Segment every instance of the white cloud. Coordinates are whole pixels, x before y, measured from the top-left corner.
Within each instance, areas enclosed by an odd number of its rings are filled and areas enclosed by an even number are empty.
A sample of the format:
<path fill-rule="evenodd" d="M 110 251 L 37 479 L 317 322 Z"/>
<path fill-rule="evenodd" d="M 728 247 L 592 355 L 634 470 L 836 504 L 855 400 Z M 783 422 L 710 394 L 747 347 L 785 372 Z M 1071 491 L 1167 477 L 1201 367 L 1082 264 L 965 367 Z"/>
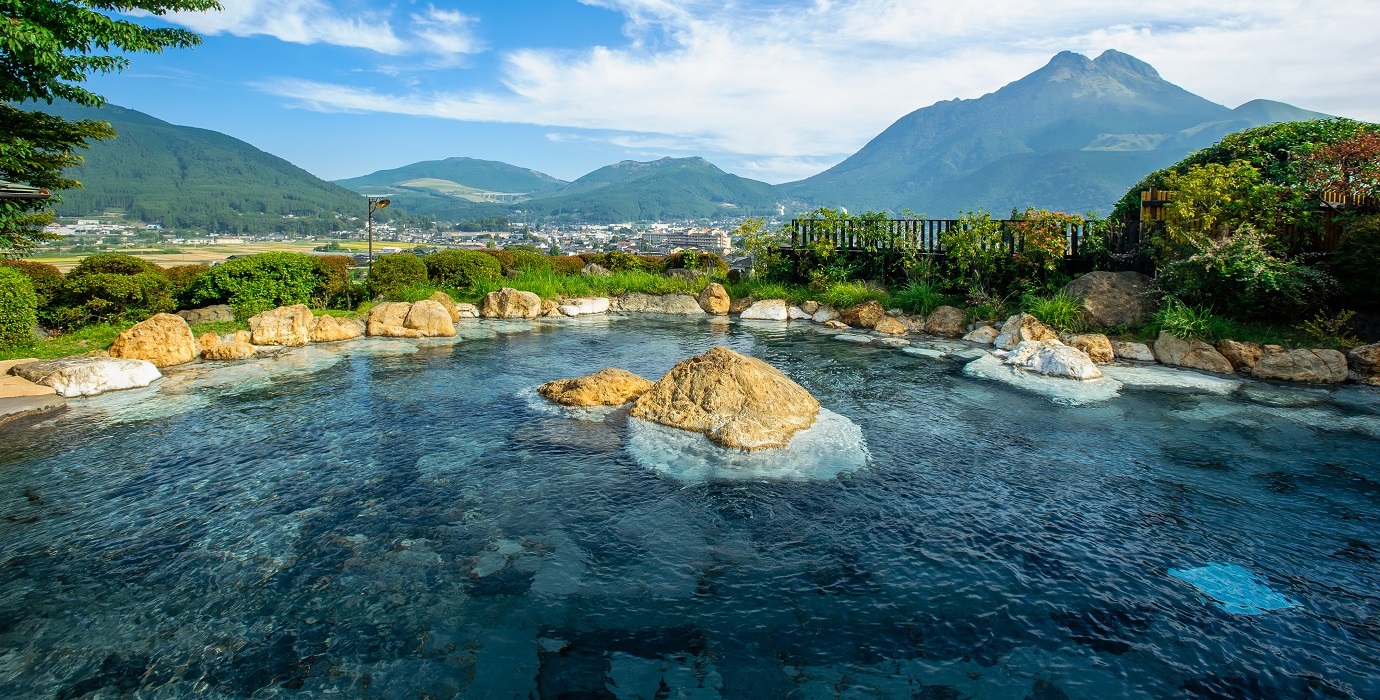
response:
<path fill-rule="evenodd" d="M 451 58 L 483 51 L 486 47 L 473 32 L 474 17 L 452 10 L 442 10 L 430 5 L 423 11 L 410 13 L 399 27 L 395 27 L 391 13 L 363 8 L 352 8 L 348 13 L 323 0 L 220 0 L 223 8 L 220 12 L 180 12 L 168 14 L 165 18 L 201 34 L 212 35 L 224 33 L 239 36 L 270 36 L 285 42 L 304 44 L 324 44 L 363 49 L 392 56 L 416 53 L 426 53 Z"/>
<path fill-rule="evenodd" d="M 503 54 L 503 89 L 382 93 L 358 87 L 301 80 L 268 81 L 261 88 L 313 109 L 391 112 L 473 121 L 521 123 L 588 131 L 590 137 L 641 149 L 687 150 L 737 155 L 738 171 L 778 181 L 807 175 L 849 154 L 902 115 L 942 99 L 978 97 L 1030 72 L 1059 50 L 1070 49 L 1093 55 L 1112 47 L 1147 60 L 1171 80 L 1206 97 L 1232 105 L 1258 96 L 1360 118 L 1380 119 L 1380 98 L 1368 87 L 1380 83 L 1380 58 L 1370 49 L 1380 36 L 1380 5 L 1372 0 L 1333 0 L 1324 14 L 1305 0 L 1113 2 L 1102 0 L 960 3 L 949 0 L 778 0 L 753 5 L 695 0 L 581 0 L 624 13 L 629 43 L 625 48 L 593 47 L 578 52 L 523 47 Z"/>

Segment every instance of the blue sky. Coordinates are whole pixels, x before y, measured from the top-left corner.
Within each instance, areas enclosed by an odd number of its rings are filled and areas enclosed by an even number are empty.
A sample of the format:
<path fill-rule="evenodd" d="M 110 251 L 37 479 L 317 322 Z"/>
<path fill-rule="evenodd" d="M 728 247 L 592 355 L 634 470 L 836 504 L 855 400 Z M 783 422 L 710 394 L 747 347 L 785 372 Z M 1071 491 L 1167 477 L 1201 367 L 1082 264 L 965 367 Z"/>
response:
<path fill-rule="evenodd" d="M 1329 113 L 1380 122 L 1380 1 L 1330 0 L 1322 13 L 1316 0 L 1195 1 L 1125 2 L 1082 0 L 964 3 L 947 0 L 458 0 L 433 2 L 364 0 L 221 0 L 226 10 L 141 20 L 189 27 L 204 36 L 202 47 L 133 57 L 130 70 L 90 81 L 110 101 L 168 121 L 229 133 L 331 180 L 422 160 L 461 156 L 500 160 L 570 179 L 617 160 L 699 155 L 734 173 L 776 183 L 808 176 L 840 161 L 902 115 L 940 100 L 977 97 L 1035 70 L 1061 49 L 1095 55 L 1112 47 L 1151 62 L 1167 80 L 1228 106 L 1261 97 Z"/>

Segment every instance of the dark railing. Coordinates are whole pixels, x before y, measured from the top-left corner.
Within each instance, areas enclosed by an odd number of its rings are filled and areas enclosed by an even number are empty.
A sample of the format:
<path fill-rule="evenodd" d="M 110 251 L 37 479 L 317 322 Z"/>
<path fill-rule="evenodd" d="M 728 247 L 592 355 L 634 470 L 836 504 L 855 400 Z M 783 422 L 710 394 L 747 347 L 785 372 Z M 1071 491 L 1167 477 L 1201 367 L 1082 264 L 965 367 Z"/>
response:
<path fill-rule="evenodd" d="M 894 219 L 872 222 L 848 220 L 793 219 L 791 223 L 791 238 L 789 248 L 796 249 L 827 242 L 837 249 L 849 251 L 877 251 L 903 249 L 929 255 L 941 255 L 945 253 L 942 241 L 946 234 L 965 223 L 959 219 Z M 1083 241 L 1087 238 L 1089 226 L 1086 222 L 1070 223 L 1066 229 L 1066 257 L 1073 258 L 1079 257 Z M 1003 239 L 1000 245 L 1012 254 L 1020 252 L 1023 242 L 1013 226 L 1017 222 L 1010 220 L 998 220 Z"/>

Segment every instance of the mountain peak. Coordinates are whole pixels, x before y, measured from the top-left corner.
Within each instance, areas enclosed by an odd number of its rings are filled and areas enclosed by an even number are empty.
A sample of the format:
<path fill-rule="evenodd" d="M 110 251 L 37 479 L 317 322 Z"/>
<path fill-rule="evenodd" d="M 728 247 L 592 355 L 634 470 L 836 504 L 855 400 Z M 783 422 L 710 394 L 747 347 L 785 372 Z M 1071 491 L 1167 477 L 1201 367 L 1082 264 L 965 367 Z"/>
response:
<path fill-rule="evenodd" d="M 1159 81 L 1161 77 L 1151 65 L 1131 55 L 1112 49 L 1108 49 L 1092 61 L 1093 65 L 1103 70 L 1119 70 Z"/>

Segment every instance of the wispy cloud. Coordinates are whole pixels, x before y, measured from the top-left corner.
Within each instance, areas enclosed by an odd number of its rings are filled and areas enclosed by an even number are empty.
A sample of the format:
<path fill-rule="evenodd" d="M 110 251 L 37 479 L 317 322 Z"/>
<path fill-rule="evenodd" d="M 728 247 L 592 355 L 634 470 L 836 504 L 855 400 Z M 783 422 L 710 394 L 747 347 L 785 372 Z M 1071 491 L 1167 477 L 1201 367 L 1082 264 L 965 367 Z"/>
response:
<path fill-rule="evenodd" d="M 228 34 L 238 36 L 269 36 L 287 42 L 302 44 L 323 44 L 363 49 L 391 56 L 420 53 L 446 57 L 457 57 L 485 50 L 486 46 L 473 31 L 476 18 L 458 11 L 439 9 L 430 5 L 420 11 L 408 13 L 396 24 L 391 12 L 360 7 L 345 11 L 324 0 L 220 0 L 223 8 L 220 12 L 181 12 L 168 14 L 168 20 L 205 35 Z"/>
<path fill-rule="evenodd" d="M 1039 67 L 1055 52 L 1069 48 L 1093 55 L 1111 47 L 1148 59 L 1169 79 L 1205 96 L 1231 105 L 1257 97 L 1294 101 L 1304 107 L 1380 119 L 1380 103 L 1361 86 L 1380 83 L 1380 61 L 1371 50 L 1380 24 L 1380 4 L 1369 0 L 1333 0 L 1325 14 L 1304 0 L 1113 2 L 1094 0 L 996 1 L 977 4 L 937 0 L 775 0 L 725 3 L 702 0 L 580 0 L 623 13 L 628 43 L 621 47 L 594 46 L 580 51 L 519 48 L 502 53 L 501 89 L 453 90 L 416 87 L 386 93 L 353 85 L 294 79 L 265 80 L 259 87 L 310 109 L 401 113 L 471 121 L 520 123 L 588 131 L 594 137 L 631 148 L 693 149 L 739 156 L 739 168 L 778 180 L 807 175 L 853 151 L 905 113 L 943 99 L 977 97 Z M 1334 18 L 1346 17 L 1349 31 L 1338 31 Z"/>

